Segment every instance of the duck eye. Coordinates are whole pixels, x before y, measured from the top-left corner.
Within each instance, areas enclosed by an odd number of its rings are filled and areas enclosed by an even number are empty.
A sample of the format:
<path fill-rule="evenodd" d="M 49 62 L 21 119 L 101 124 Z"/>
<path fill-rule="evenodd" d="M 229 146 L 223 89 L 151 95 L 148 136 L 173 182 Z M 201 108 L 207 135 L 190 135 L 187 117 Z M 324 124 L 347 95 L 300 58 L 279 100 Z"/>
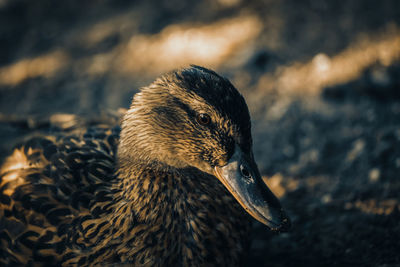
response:
<path fill-rule="evenodd" d="M 208 125 L 210 123 L 211 119 L 209 115 L 204 113 L 201 113 L 197 115 L 196 119 L 199 124 L 204 125 Z"/>

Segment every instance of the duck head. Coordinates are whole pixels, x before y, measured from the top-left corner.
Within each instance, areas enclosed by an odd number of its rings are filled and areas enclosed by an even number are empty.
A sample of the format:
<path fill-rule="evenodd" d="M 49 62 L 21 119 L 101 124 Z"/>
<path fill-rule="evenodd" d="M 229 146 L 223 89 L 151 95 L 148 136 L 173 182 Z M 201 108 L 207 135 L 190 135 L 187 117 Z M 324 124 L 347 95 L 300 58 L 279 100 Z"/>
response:
<path fill-rule="evenodd" d="M 134 96 L 131 106 L 124 118 L 123 122 L 118 155 L 121 162 L 132 163 L 143 162 L 152 166 L 164 166 L 168 168 L 183 168 L 194 167 L 213 176 L 220 181 L 247 212 L 256 219 L 273 230 L 284 231 L 289 227 L 290 223 L 278 200 L 265 184 L 262 179 L 253 156 L 250 117 L 248 108 L 243 97 L 228 80 L 208 69 L 197 66 L 169 73 L 159 78 L 149 86 L 144 88 Z"/>

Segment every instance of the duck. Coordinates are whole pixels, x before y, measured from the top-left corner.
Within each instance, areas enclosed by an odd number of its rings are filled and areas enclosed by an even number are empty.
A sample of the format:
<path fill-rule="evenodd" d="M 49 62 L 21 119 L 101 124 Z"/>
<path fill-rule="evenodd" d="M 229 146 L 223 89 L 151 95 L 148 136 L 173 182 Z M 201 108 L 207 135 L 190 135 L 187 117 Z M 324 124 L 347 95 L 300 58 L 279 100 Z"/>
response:
<path fill-rule="evenodd" d="M 249 246 L 249 230 L 254 219 L 262 223 L 271 231 L 284 232 L 290 227 L 290 221 L 277 198 L 263 181 L 253 155 L 250 115 L 244 98 L 228 79 L 207 68 L 193 65 L 164 74 L 134 95 L 130 106 L 123 117 L 120 125 L 92 125 L 73 132 L 53 131 L 33 137 L 17 146 L 2 164 L 0 172 L 0 263 L 4 266 L 115 266 L 119 264 L 127 266 L 243 266 Z"/>

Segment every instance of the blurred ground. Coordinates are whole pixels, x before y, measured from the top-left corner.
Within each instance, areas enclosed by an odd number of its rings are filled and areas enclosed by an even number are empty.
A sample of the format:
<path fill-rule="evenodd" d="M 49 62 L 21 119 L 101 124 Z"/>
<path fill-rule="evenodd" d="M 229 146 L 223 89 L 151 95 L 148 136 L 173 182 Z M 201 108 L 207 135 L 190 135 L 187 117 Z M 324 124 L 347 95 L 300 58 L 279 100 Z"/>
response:
<path fill-rule="evenodd" d="M 371 1 L 283 0 L 247 1 L 239 0 L 189 1 L 171 0 L 159 1 L 89 0 L 55 1 L 0 0 L 0 119 L 0 161 L 9 153 L 13 144 L 30 132 L 18 123 L 6 123 L 16 117 L 45 117 L 55 113 L 71 113 L 92 117 L 100 116 L 102 111 L 128 107 L 132 95 L 162 72 L 190 64 L 198 64 L 213 68 L 230 79 L 245 96 L 252 114 L 256 158 L 265 180 L 280 197 L 293 222 L 291 233 L 273 235 L 256 223 L 254 229 L 254 240 L 248 266 L 400 266 L 400 2 L 396 0 Z"/>

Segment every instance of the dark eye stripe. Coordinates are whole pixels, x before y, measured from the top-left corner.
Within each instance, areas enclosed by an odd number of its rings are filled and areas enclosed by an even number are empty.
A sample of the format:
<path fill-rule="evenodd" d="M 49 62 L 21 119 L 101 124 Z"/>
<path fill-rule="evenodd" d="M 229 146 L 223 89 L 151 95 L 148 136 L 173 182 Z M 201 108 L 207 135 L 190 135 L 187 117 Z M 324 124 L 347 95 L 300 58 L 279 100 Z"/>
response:
<path fill-rule="evenodd" d="M 184 103 L 179 99 L 174 97 L 173 100 L 174 104 L 179 107 L 183 110 L 191 117 L 192 117 L 196 114 L 195 113 L 188 105 Z"/>
<path fill-rule="evenodd" d="M 187 113 L 189 117 L 195 117 L 197 122 L 202 125 L 206 126 L 211 124 L 211 119 L 209 115 L 205 113 L 201 113 L 197 114 L 196 113 L 190 106 L 184 103 L 179 99 L 178 98 L 174 98 L 173 100 L 175 105 L 180 107 L 181 109 Z"/>

